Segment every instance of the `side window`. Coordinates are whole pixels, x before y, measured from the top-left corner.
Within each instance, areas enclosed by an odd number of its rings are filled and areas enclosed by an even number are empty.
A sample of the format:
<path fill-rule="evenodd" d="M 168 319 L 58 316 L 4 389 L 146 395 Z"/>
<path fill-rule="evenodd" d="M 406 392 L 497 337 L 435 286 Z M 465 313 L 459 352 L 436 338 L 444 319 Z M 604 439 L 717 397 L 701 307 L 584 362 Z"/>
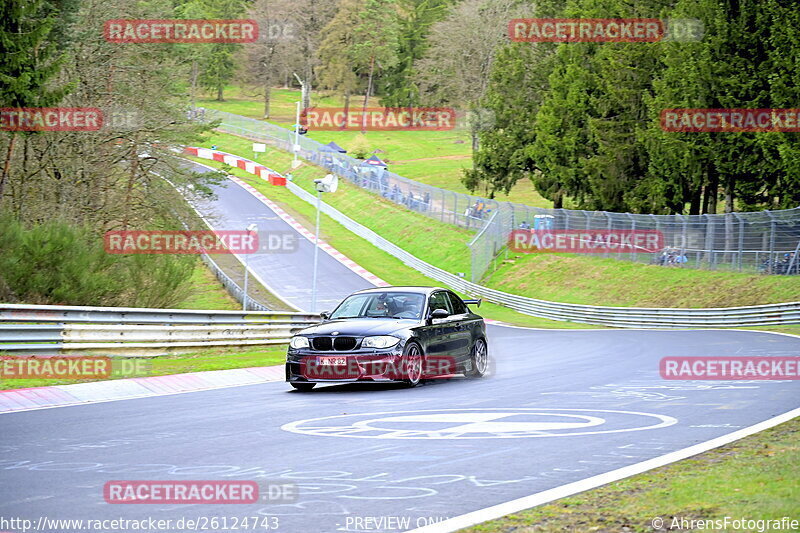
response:
<path fill-rule="evenodd" d="M 468 310 L 466 306 L 463 302 L 458 296 L 451 292 L 447 292 L 451 305 L 454 314 L 460 315 L 461 314 L 467 314 Z"/>
<path fill-rule="evenodd" d="M 449 314 L 453 313 L 450 303 L 449 299 L 445 291 L 440 291 L 431 295 L 430 300 L 430 312 L 431 312 L 437 309 L 442 309 L 446 310 Z"/>

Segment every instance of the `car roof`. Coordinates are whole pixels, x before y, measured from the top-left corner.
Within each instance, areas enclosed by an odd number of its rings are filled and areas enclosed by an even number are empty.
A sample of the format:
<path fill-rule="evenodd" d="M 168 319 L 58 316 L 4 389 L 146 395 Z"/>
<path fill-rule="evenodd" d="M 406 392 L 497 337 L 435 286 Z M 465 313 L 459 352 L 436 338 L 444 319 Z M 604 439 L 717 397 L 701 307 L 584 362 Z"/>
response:
<path fill-rule="evenodd" d="M 427 295 L 437 290 L 448 290 L 440 287 L 422 286 L 390 286 L 388 287 L 380 287 L 369 289 L 365 289 L 360 291 L 356 291 L 354 294 L 379 292 L 406 292 L 423 294 Z"/>

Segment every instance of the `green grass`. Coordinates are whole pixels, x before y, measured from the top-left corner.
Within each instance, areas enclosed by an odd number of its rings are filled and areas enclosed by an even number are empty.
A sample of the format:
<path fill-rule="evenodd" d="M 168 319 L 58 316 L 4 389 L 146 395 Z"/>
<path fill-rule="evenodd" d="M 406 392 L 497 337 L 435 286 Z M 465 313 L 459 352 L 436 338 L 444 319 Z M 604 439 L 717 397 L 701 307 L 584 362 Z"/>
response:
<path fill-rule="evenodd" d="M 470 136 L 463 127 L 447 131 L 373 131 L 365 133 L 371 150 L 383 150 L 378 155 L 387 162 L 391 171 L 419 182 L 457 192 L 470 193 L 461 182 L 464 168 L 472 168 L 472 153 Z M 261 89 L 252 89 L 233 86 L 226 88 L 224 102 L 218 102 L 212 97 L 198 99 L 197 105 L 241 115 L 256 119 L 263 120 L 263 93 Z M 291 130 L 296 120 L 296 103 L 300 97 L 300 92 L 292 89 L 272 89 L 271 112 L 268 121 Z M 552 203 L 539 195 L 531 182 L 526 180 L 517 184 L 509 195 L 501 194 L 496 195 L 496 200 L 516 202 L 538 207 L 552 207 Z M 322 143 L 333 141 L 348 149 L 360 132 L 354 131 L 312 131 L 307 136 Z M 313 106 L 343 108 L 341 95 L 316 91 L 312 96 Z M 360 109 L 363 99 L 354 97 L 351 101 L 351 109 Z M 379 100 L 372 98 L 369 107 L 379 107 Z M 477 191 L 471 194 L 485 195 L 487 191 Z"/>
<path fill-rule="evenodd" d="M 760 327 L 756 327 L 748 328 L 747 329 L 759 331 L 768 331 L 782 333 L 786 334 L 793 335 L 800 337 L 800 324 L 795 325 L 775 326 Z"/>
<path fill-rule="evenodd" d="M 202 261 L 198 260 L 198 264 L 195 269 L 190 280 L 192 287 L 192 291 L 188 298 L 176 308 L 183 309 L 235 310 L 242 307 L 227 291 L 214 275 Z"/>
<path fill-rule="evenodd" d="M 772 276 L 733 272 L 713 271 L 641 264 L 608 258 L 554 254 L 509 254 L 509 260 L 500 263 L 499 269 L 488 277 L 487 284 L 495 288 L 547 300 L 583 304 L 618 306 L 659 307 L 723 307 L 765 304 L 800 300 L 800 280 L 795 276 Z"/>
<path fill-rule="evenodd" d="M 321 214 L 321 238 L 360 265 L 392 285 L 440 285 L 440 283 L 403 264 L 400 260 L 381 250 L 354 234 L 326 215 Z M 306 228 L 313 230 L 315 217 L 315 208 L 282 187 L 275 187 L 237 168 L 229 168 L 230 172 L 253 186 L 273 201 L 277 203 Z M 553 321 L 530 316 L 487 302 L 482 305 L 478 312 L 484 317 L 522 326 L 548 328 L 570 328 L 581 329 L 595 327 L 576 323 Z M 429 252 L 437 256 L 441 256 L 440 248 L 447 246 L 457 249 L 457 241 L 446 243 L 442 237 L 447 230 L 454 231 L 460 240 L 463 231 L 438 223 L 420 215 L 414 215 L 424 218 L 427 227 L 418 230 L 432 243 Z M 409 211 L 387 210 L 383 216 L 388 220 L 377 220 L 382 225 L 393 229 L 404 238 L 413 237 L 408 225 L 404 224 L 405 214 L 415 214 Z M 236 153 L 232 148 L 233 144 L 224 144 L 237 137 L 221 134 L 214 136 L 212 141 L 206 143 L 206 147 L 213 143 L 221 150 Z M 367 209 L 379 198 L 368 196 L 363 206 L 344 212 L 361 223 L 367 224 L 362 218 L 361 208 Z M 216 168 L 224 168 L 222 163 L 195 158 L 189 158 Z M 279 171 L 286 170 L 263 157 L 261 161 Z M 301 182 L 300 172 L 295 172 L 296 184 Z M 422 259 L 431 260 L 425 254 Z M 436 231 L 431 238 L 432 228 Z M 316 169 L 324 174 L 323 169 Z M 444 231 L 440 232 L 441 225 Z"/>
<path fill-rule="evenodd" d="M 239 351 L 230 349 L 211 349 L 196 353 L 163 356 L 146 359 L 151 366 L 148 376 L 161 376 L 182 373 L 276 365 L 281 364 L 285 361 L 287 345 L 272 345 Z M 98 380 L 35 379 L 6 379 L 0 381 L 0 390 L 73 384 Z M 111 379 L 121 379 L 127 376 L 119 376 Z"/>
<path fill-rule="evenodd" d="M 439 223 L 426 216 L 398 206 L 394 203 L 375 194 L 366 191 L 342 179 L 337 193 L 325 194 L 322 200 L 415 255 L 451 272 L 469 272 L 469 250 L 466 244 L 474 233 L 448 224 Z M 269 147 L 267 153 L 259 155 L 259 161 L 281 173 L 291 173 L 295 183 L 310 192 L 314 192 L 313 179 L 325 177 L 326 169 L 307 164 L 292 172 L 291 167 L 292 156 L 285 152 Z M 216 132 L 204 143 L 204 147 L 217 146 L 220 150 L 252 158 L 251 141 L 237 136 Z M 297 209 L 301 205 L 312 221 L 314 209 L 284 188 L 267 186 L 262 192 L 274 200 L 288 204 Z M 237 168 L 235 174 L 260 185 L 264 182 Z M 212 164 L 204 159 L 205 164 Z"/>
<path fill-rule="evenodd" d="M 655 307 L 720 307 L 771 303 L 800 300 L 800 285 L 795 277 L 754 275 L 743 273 L 662 267 L 599 257 L 555 254 L 510 254 L 508 261 L 499 260 L 499 269 L 484 280 L 485 285 L 516 294 L 552 301 L 597 305 Z M 423 260 L 454 273 L 470 271 L 469 250 L 465 244 L 473 234 L 426 217 L 342 181 L 338 192 L 325 195 L 324 201 Z M 327 238 L 334 246 L 360 264 L 390 282 L 393 272 L 384 266 L 391 256 L 377 250 L 326 217 L 324 230 L 332 225 L 338 230 Z M 315 209 L 283 188 L 271 186 L 236 168 L 233 173 L 247 180 L 269 197 L 296 211 L 300 220 L 311 228 Z M 234 135 L 215 133 L 203 146 L 215 144 L 222 150 L 247 156 L 251 141 Z M 310 192 L 313 179 L 326 175 L 324 169 L 307 164 L 293 172 L 294 182 Z M 290 171 L 291 156 L 285 152 L 270 148 L 259 160 L 283 173 Z M 405 279 L 414 274 L 404 273 L 400 277 Z"/>
<path fill-rule="evenodd" d="M 800 417 L 783 424 L 703 454 L 583 493 L 475 526 L 460 531 L 474 533 L 551 533 L 567 531 L 582 532 L 653 532 L 653 519 L 657 517 L 664 519 L 664 528 L 669 530 L 673 517 L 689 519 L 721 519 L 727 516 L 737 519 L 800 519 Z M 718 528 L 705 528 L 712 531 L 724 531 Z"/>

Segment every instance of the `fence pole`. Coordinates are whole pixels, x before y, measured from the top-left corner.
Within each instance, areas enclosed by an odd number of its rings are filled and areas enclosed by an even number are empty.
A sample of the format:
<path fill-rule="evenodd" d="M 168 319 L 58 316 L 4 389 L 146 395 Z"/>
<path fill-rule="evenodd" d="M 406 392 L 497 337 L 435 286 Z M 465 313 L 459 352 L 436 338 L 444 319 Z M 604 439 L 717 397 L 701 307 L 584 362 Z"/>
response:
<path fill-rule="evenodd" d="M 774 218 L 770 211 L 766 210 L 764 212 L 766 213 L 770 220 L 769 254 L 768 258 L 769 264 L 769 273 L 773 273 L 774 269 L 773 266 L 775 262 L 774 254 L 775 252 L 775 235 L 776 223 Z"/>
<path fill-rule="evenodd" d="M 636 230 L 636 220 L 631 213 L 626 213 L 630 221 L 630 228 L 632 232 Z M 638 262 L 638 252 L 634 251 L 632 254 L 628 254 L 629 260 L 634 262 Z M 636 248 L 633 249 L 636 250 Z"/>
<path fill-rule="evenodd" d="M 742 260 L 744 245 L 744 223 L 743 219 L 739 215 L 739 214 L 734 212 L 733 214 L 737 220 L 739 224 L 738 254 L 737 261 L 738 267 L 738 271 L 742 272 Z"/>

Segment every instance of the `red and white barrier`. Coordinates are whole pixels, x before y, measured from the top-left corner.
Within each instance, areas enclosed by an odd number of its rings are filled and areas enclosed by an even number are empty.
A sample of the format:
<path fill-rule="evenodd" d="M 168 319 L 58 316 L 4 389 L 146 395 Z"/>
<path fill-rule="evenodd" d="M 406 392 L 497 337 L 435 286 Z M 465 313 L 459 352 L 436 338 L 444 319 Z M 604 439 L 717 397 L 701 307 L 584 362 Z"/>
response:
<path fill-rule="evenodd" d="M 184 154 L 225 163 L 232 167 L 236 167 L 255 175 L 276 186 L 286 186 L 286 178 L 279 173 L 267 167 L 243 158 L 222 152 L 202 148 L 192 147 L 184 147 Z"/>
<path fill-rule="evenodd" d="M 286 178 L 269 168 L 246 159 L 207 149 L 191 147 L 185 147 L 184 154 L 227 163 L 231 166 L 235 166 L 258 176 L 273 185 L 286 186 Z M 315 236 L 294 218 L 256 189 L 244 181 L 232 175 L 228 178 L 246 190 L 266 205 L 283 220 L 304 237 L 313 243 Z M 320 238 L 319 247 L 324 251 L 351 270 L 374 285 L 380 287 L 390 286 L 390 284 L 373 274 L 350 259 Z"/>

